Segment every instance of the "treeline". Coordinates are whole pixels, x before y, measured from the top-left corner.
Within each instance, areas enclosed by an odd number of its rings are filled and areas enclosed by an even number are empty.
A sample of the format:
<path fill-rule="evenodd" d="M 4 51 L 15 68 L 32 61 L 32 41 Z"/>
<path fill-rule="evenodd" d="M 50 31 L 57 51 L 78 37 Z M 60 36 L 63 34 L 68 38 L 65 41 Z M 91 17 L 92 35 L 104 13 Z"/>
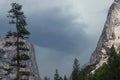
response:
<path fill-rule="evenodd" d="M 54 80 L 120 80 L 120 51 L 118 54 L 116 51 L 113 45 L 110 50 L 107 54 L 108 58 L 107 63 L 105 63 L 100 67 L 93 72 L 95 73 L 90 72 L 95 69 L 96 65 L 96 64 L 86 66 L 85 68 L 81 69 L 80 66 L 78 59 L 75 58 L 74 61 L 73 65 L 73 69 L 70 77 L 67 78 L 65 75 L 64 78 L 60 77 L 59 73 L 58 75 L 58 70 L 56 70 L 56 73 L 54 75 Z M 50 80 L 50 79 L 45 77 L 45 79 L 43 80 Z"/>
<path fill-rule="evenodd" d="M 107 63 L 105 63 L 98 69 L 97 69 L 93 75 L 90 75 L 88 80 L 120 80 L 120 51 L 118 54 L 116 51 L 114 47 L 115 46 L 112 46 L 109 53 L 108 54 L 108 59 Z"/>
<path fill-rule="evenodd" d="M 60 76 L 58 70 L 56 69 L 54 76 L 54 80 L 68 80 L 67 76 L 65 74 L 63 78 Z M 50 77 L 49 79 L 46 75 L 44 78 L 44 80 L 50 80 Z"/>
<path fill-rule="evenodd" d="M 95 69 L 96 65 L 90 65 L 86 67 L 83 69 L 81 69 L 78 73 L 76 70 L 76 72 L 78 76 L 76 77 L 75 73 L 74 76 L 72 73 L 72 80 L 120 80 L 120 51 L 118 54 L 116 51 L 113 45 L 110 50 L 107 54 L 108 58 L 107 63 L 105 63 L 100 67 L 96 70 L 95 71 L 94 73 L 90 72 Z"/>

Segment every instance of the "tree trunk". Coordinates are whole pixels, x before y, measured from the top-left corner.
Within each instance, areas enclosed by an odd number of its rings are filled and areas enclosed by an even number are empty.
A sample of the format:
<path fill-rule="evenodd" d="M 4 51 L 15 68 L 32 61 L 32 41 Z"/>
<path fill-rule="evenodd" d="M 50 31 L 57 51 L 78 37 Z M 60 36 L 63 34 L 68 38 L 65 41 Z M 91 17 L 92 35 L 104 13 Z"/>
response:
<path fill-rule="evenodd" d="M 17 65 L 16 70 L 17 68 L 17 74 L 16 79 L 19 80 L 20 80 L 20 64 L 19 57 L 20 57 L 19 53 L 20 55 L 19 50 L 19 35 L 18 31 L 19 33 L 18 29 L 18 25 L 17 24 L 18 24 L 18 20 L 15 21 L 17 21 L 16 26 L 17 32 L 17 42 L 16 40 L 17 46 L 17 56 L 16 54 L 17 58 Z"/>

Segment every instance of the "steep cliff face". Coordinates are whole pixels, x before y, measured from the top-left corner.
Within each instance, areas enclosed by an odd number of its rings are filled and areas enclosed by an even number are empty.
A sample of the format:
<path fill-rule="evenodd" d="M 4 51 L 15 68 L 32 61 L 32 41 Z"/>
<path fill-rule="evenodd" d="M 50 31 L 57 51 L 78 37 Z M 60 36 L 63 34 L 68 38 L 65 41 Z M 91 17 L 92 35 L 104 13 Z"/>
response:
<path fill-rule="evenodd" d="M 106 22 L 104 26 L 104 27 L 103 31 L 99 40 L 96 48 L 92 55 L 90 60 L 90 64 L 97 64 L 96 67 L 102 66 L 101 65 L 105 62 L 106 62 L 108 57 L 107 56 L 106 51 L 107 53 L 113 44 L 118 52 L 120 49 L 120 0 L 114 0 L 114 1 L 109 10 Z"/>
<path fill-rule="evenodd" d="M 8 48 L 9 47 L 4 47 L 4 44 L 7 39 L 0 39 L 0 80 L 10 80 L 15 79 L 16 75 L 16 68 L 12 66 L 11 65 L 13 57 L 14 56 L 16 52 L 14 47 L 10 47 Z M 29 49 L 29 50 L 26 54 L 30 56 L 30 59 L 24 62 L 25 61 L 21 62 L 27 66 L 24 68 L 19 69 L 22 71 L 29 71 L 30 72 L 30 76 L 28 77 L 27 78 L 27 79 L 32 80 L 41 80 L 39 76 L 39 72 L 37 66 L 35 56 L 35 52 L 32 44 L 26 41 L 25 40 L 26 44 L 26 45 Z M 12 41 L 15 39 L 9 39 L 7 40 L 12 40 Z M 23 78 L 26 78 L 26 76 L 23 76 Z"/>

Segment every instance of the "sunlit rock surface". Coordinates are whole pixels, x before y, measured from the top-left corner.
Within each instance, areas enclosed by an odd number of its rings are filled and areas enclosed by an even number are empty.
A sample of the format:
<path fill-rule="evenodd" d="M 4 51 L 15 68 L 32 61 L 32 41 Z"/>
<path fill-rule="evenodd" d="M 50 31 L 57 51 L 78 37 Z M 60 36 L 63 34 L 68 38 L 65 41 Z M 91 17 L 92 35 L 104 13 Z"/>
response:
<path fill-rule="evenodd" d="M 96 48 L 92 55 L 90 60 L 90 64 L 96 64 L 96 68 L 100 67 L 101 65 L 107 61 L 108 55 L 107 57 L 107 52 L 109 52 L 109 50 L 113 44 L 115 48 L 118 52 L 120 49 L 120 0 L 115 0 L 111 6 L 108 13 L 107 19 L 105 23 L 104 28 L 99 40 Z"/>

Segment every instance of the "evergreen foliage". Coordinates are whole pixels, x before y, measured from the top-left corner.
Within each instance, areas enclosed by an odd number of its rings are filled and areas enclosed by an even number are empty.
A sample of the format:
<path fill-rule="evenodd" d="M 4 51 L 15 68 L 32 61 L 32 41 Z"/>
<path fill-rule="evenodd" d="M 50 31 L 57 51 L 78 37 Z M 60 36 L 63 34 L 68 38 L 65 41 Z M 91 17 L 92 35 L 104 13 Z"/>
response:
<path fill-rule="evenodd" d="M 77 58 L 75 58 L 74 61 L 72 74 L 72 80 L 80 80 L 79 75 L 80 77 L 80 66 L 79 62 Z"/>
<path fill-rule="evenodd" d="M 50 77 L 49 79 L 46 75 L 44 78 L 44 80 L 50 80 Z"/>
<path fill-rule="evenodd" d="M 93 65 L 89 65 L 82 69 L 81 70 L 79 73 L 79 69 L 78 65 L 79 66 L 77 58 L 76 60 L 75 58 L 74 63 L 72 75 L 72 80 L 120 80 L 120 53 L 117 53 L 114 47 L 115 46 L 112 46 L 109 52 L 108 54 L 107 52 L 108 58 L 108 59 L 107 63 L 105 63 L 100 67 L 96 70 L 95 71 L 92 75 L 91 71 L 94 70 L 96 65 L 95 64 Z"/>
<path fill-rule="evenodd" d="M 109 78 L 109 74 L 108 76 L 109 71 L 109 67 L 105 62 L 101 67 L 97 69 L 93 75 L 92 74 L 89 76 L 89 80 L 99 80 L 97 79 L 102 80 L 108 80 Z"/>
<path fill-rule="evenodd" d="M 99 68 L 97 69 L 93 75 L 89 76 L 90 79 L 88 80 L 120 80 L 120 54 L 117 53 L 113 45 L 110 50 L 110 53 L 108 53 L 108 57 L 109 56 L 107 64 L 105 63 Z"/>
<path fill-rule="evenodd" d="M 64 76 L 64 80 L 68 80 L 65 74 Z"/>
<path fill-rule="evenodd" d="M 95 68 L 95 65 L 89 65 L 85 67 L 86 68 L 81 69 L 79 78 L 81 78 L 78 80 L 89 80 L 89 77 L 91 74 L 90 75 L 91 71 Z"/>
<path fill-rule="evenodd" d="M 63 80 L 61 76 L 60 78 L 60 76 L 57 69 L 56 70 L 56 71 L 54 75 L 54 80 Z"/>
<path fill-rule="evenodd" d="M 22 68 L 27 66 L 23 65 L 22 66 L 21 60 L 25 61 L 26 60 L 30 59 L 30 57 L 25 53 L 30 50 L 26 47 L 25 48 L 25 43 L 24 39 L 28 39 L 28 35 L 30 35 L 30 33 L 26 28 L 27 23 L 26 22 L 26 17 L 24 16 L 24 12 L 22 10 L 22 5 L 20 5 L 16 3 L 12 3 L 11 6 L 12 6 L 10 10 L 8 11 L 9 15 L 6 17 L 10 18 L 10 20 L 9 24 L 14 24 L 16 29 L 15 31 L 9 31 L 6 36 L 7 39 L 12 38 L 15 40 L 11 41 L 6 41 L 5 45 L 6 47 L 10 47 L 12 46 L 16 48 L 16 53 L 12 60 L 14 63 L 10 65 L 17 67 L 16 68 L 17 73 L 16 76 L 16 80 L 21 80 L 22 73 L 24 76 L 24 74 L 28 75 L 29 72 L 22 72 L 21 74 L 20 70 L 21 66 Z"/>

